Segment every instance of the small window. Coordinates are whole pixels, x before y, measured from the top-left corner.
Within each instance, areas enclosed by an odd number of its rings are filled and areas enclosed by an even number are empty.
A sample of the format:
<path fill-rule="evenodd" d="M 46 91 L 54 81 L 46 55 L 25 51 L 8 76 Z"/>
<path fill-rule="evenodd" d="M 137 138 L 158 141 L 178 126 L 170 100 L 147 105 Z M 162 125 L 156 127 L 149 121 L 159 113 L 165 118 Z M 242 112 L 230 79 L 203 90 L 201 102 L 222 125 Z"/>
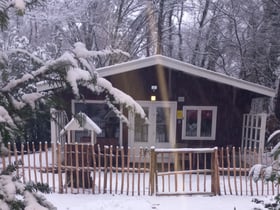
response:
<path fill-rule="evenodd" d="M 182 127 L 182 139 L 187 140 L 215 140 L 216 129 L 217 107 L 213 106 L 184 106 L 183 109 L 184 117 Z"/>

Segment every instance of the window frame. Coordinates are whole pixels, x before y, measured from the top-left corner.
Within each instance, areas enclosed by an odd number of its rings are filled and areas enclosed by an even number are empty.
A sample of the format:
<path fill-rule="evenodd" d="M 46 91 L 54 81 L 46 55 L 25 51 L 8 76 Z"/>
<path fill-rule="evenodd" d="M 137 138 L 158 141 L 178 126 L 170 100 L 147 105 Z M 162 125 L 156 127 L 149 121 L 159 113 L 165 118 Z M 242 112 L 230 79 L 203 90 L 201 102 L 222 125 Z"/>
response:
<path fill-rule="evenodd" d="M 134 118 L 135 114 L 131 111 L 129 111 L 129 113 L 128 118 L 130 123 L 128 131 L 128 145 L 131 147 L 148 147 L 155 146 L 161 148 L 167 148 L 174 147 L 176 143 L 176 129 L 177 123 L 176 118 L 177 102 L 173 101 L 152 101 L 154 102 L 148 101 L 139 100 L 136 102 L 140 104 L 142 108 L 146 108 L 145 107 L 149 109 L 149 113 L 147 117 L 148 119 L 147 124 L 148 122 L 148 142 L 141 142 L 135 141 L 134 136 Z M 156 141 L 156 124 L 153 122 L 156 122 L 156 107 L 170 108 L 170 120 L 169 141 L 167 142 L 160 142 Z"/>
<path fill-rule="evenodd" d="M 183 106 L 183 110 L 182 129 L 182 140 L 214 140 L 216 139 L 216 135 L 217 117 L 217 106 Z M 189 110 L 194 110 L 198 112 L 197 121 L 197 135 L 195 136 L 187 136 L 186 133 L 186 112 Z M 201 136 L 201 115 L 202 111 L 206 111 L 208 110 L 212 111 L 212 121 L 211 136 Z"/>

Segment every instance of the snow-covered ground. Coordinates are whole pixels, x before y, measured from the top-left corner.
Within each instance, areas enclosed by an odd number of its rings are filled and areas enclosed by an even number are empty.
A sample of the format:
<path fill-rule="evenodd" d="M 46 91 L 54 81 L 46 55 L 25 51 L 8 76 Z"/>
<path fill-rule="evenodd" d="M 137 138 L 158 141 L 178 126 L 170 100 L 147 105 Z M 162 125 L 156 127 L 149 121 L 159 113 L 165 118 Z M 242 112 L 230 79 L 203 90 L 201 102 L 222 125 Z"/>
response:
<path fill-rule="evenodd" d="M 267 201 L 268 202 L 272 197 L 233 196 L 228 195 L 224 196 L 185 196 L 137 196 L 115 195 L 106 194 L 96 195 L 89 194 L 85 195 L 81 194 L 53 194 L 45 195 L 49 201 L 53 203 L 59 210 L 154 210 L 223 210 L 252 210 L 257 207 L 261 209 L 264 209 L 262 204 L 257 204 L 251 201 L 255 198 Z"/>

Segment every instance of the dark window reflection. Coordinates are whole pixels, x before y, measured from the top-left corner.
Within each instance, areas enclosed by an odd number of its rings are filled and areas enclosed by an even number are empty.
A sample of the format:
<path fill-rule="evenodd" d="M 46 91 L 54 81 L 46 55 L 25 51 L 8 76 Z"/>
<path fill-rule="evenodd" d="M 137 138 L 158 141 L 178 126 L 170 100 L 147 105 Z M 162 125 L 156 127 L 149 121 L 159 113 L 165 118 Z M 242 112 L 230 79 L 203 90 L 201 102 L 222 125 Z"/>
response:
<path fill-rule="evenodd" d="M 169 142 L 170 124 L 170 108 L 158 107 L 156 111 L 156 141 L 159 142 Z"/>
<path fill-rule="evenodd" d="M 201 133 L 200 133 L 202 137 L 211 137 L 212 133 L 212 116 L 213 114 L 211 110 L 202 110 L 201 113 Z"/>
<path fill-rule="evenodd" d="M 108 106 L 108 105 L 101 103 L 75 103 L 75 114 L 82 112 L 88 115 L 89 119 L 90 118 L 101 128 L 102 132 L 96 137 L 109 138 L 119 138 L 120 130 L 120 123 L 119 119 L 116 115 Z M 76 141 L 77 141 L 82 138 L 81 135 L 86 135 L 87 133 L 83 131 L 84 132 L 74 132 L 76 133 L 75 137 L 77 138 Z"/>
<path fill-rule="evenodd" d="M 144 119 L 140 117 L 141 116 L 137 114 L 135 115 L 134 134 L 134 138 L 135 142 L 148 142 L 148 126 L 149 126 L 145 121 Z M 143 107 L 144 110 L 146 114 L 146 116 L 149 116 L 149 113 L 148 108 Z"/>
<path fill-rule="evenodd" d="M 197 131 L 198 115 L 198 111 L 196 110 L 187 110 L 186 113 L 186 136 L 197 136 Z"/>

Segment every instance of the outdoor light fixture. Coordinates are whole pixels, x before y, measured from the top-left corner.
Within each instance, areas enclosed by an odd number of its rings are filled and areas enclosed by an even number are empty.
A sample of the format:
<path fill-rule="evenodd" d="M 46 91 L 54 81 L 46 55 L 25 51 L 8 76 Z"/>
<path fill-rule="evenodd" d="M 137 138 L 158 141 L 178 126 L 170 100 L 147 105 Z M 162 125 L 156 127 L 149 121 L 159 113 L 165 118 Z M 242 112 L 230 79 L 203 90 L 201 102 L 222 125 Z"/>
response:
<path fill-rule="evenodd" d="M 157 85 L 152 85 L 151 88 L 151 89 L 154 93 L 157 89 Z"/>
<path fill-rule="evenodd" d="M 158 88 L 157 85 L 151 85 L 151 89 L 153 93 L 152 94 L 150 100 L 152 101 L 156 101 L 156 97 L 155 92 L 157 89 Z"/>
<path fill-rule="evenodd" d="M 151 95 L 150 101 L 151 100 L 152 101 L 156 101 L 156 96 L 155 95 Z"/>

